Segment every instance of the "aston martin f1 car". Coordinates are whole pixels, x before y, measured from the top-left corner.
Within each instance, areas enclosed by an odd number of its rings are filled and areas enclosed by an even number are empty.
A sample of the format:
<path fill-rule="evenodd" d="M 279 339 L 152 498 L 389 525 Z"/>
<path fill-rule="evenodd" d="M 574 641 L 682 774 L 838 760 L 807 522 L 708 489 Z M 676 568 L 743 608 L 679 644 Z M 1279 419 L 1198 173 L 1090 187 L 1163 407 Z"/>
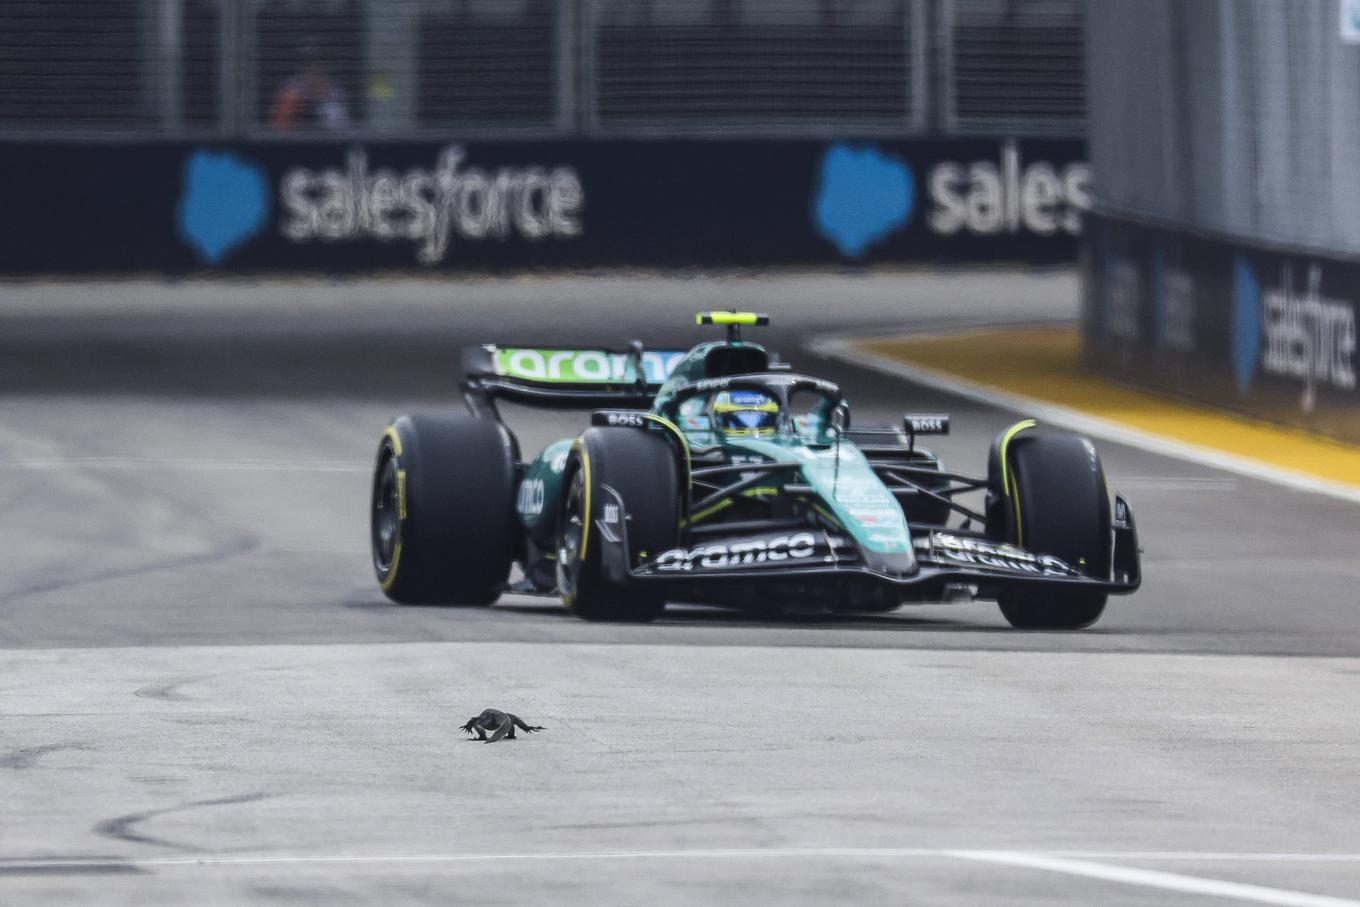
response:
<path fill-rule="evenodd" d="M 636 342 L 626 351 L 472 347 L 463 352 L 463 395 L 469 414 L 404 414 L 387 427 L 379 446 L 372 492 L 372 558 L 382 591 L 398 603 L 490 604 L 506 591 L 560 597 L 574 614 L 589 620 L 648 621 L 673 600 L 754 610 L 888 611 L 906 603 L 980 598 L 997 601 L 1009 624 L 1022 628 L 1083 628 L 1099 619 L 1109 594 L 1128 594 L 1140 587 L 1140 559 L 1133 512 L 1123 497 L 1109 497 L 1099 455 L 1088 440 L 1021 421 L 1002 432 L 991 446 L 987 475 L 975 478 L 949 471 L 920 439 L 949 432 L 948 414 L 907 413 L 898 425 L 852 428 L 850 406 L 833 383 L 795 373 L 762 345 L 742 339 L 741 327 L 768 324 L 767 315 L 709 311 L 697 322 L 726 327 L 727 335 L 683 351 L 648 350 Z M 578 436 L 554 441 L 527 462 L 496 404 L 502 400 L 549 408 L 594 411 Z"/>

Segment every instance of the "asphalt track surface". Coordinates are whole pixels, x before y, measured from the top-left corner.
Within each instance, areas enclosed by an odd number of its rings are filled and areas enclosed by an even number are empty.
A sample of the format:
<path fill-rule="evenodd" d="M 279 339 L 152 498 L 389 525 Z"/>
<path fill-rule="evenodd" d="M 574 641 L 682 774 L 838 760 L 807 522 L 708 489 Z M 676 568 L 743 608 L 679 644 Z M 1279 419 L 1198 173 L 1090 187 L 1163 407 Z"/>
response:
<path fill-rule="evenodd" d="M 683 605 L 647 627 L 583 624 L 550 600 L 509 596 L 492 609 L 397 607 L 382 599 L 368 564 L 366 515 L 370 462 L 385 420 L 404 409 L 452 406 L 458 347 L 473 342 L 686 346 L 702 336 L 691 315 L 699 307 L 757 308 L 775 316 L 766 338 L 799 368 L 842 383 L 860 419 L 893 419 L 904 409 L 953 411 L 955 432 L 935 445 L 954 469 L 982 470 L 987 442 L 1016 415 L 814 357 L 803 345 L 820 334 L 1071 320 L 1076 281 L 1062 272 L 661 279 L 625 276 L 449 282 L 55 285 L 0 289 L 0 903 L 769 903 L 1074 904 L 1360 904 L 1360 659 L 1360 534 L 1356 506 L 1132 449 L 1100 443 L 1111 485 L 1134 503 L 1145 550 L 1145 586 L 1084 633 L 1014 633 L 990 603 L 906 608 L 887 616 L 768 621 Z M 463 742 L 455 726 L 489 705 L 513 711 L 549 729 L 489 748 Z M 578 430 L 578 417 L 513 413 L 525 449 Z"/>

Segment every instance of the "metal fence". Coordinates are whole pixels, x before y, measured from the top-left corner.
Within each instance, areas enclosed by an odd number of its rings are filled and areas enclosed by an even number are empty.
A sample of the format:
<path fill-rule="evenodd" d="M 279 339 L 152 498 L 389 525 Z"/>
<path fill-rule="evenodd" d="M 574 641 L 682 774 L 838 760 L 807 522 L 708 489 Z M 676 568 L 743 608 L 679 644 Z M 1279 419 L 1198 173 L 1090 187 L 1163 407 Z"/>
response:
<path fill-rule="evenodd" d="M 1082 0 L 59 0 L 2 0 L 0 21 L 0 138 L 281 137 L 340 133 L 360 137 L 410 137 L 458 130 L 462 135 L 647 136 L 983 133 L 1080 134 L 1084 121 Z"/>
<path fill-rule="evenodd" d="M 1360 43 L 1360 4 L 1331 0 L 1123 0 L 1093 3 L 1088 12 L 1088 79 L 1090 102 L 1090 147 L 1098 204 L 1107 211 L 1172 222 L 1245 238 L 1348 255 L 1360 254 Z"/>

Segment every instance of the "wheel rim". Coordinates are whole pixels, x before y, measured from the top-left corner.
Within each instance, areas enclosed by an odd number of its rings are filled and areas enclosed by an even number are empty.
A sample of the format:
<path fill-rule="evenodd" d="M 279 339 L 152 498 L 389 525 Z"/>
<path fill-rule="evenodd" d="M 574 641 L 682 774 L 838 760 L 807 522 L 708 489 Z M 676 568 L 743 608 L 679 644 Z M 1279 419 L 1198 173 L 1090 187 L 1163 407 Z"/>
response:
<path fill-rule="evenodd" d="M 395 553 L 400 542 L 400 497 L 398 468 L 395 456 L 388 450 L 381 466 L 374 486 L 371 528 L 371 542 L 374 561 L 380 574 L 385 575 L 392 569 Z"/>
<path fill-rule="evenodd" d="M 557 577 L 560 591 L 567 596 L 574 594 L 580 569 L 580 549 L 585 526 L 584 501 L 584 479 L 581 471 L 577 470 L 573 476 L 564 501 L 557 553 Z"/>

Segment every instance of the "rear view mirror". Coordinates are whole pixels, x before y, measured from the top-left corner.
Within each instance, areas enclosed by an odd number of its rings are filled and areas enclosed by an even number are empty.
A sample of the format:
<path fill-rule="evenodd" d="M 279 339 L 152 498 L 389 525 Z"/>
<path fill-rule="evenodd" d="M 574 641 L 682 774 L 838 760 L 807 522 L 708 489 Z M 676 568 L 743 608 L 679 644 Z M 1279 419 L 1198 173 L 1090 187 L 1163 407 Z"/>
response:
<path fill-rule="evenodd" d="M 848 401 L 842 400 L 831 412 L 830 419 L 832 427 L 838 432 L 843 432 L 850 427 L 850 406 Z"/>

